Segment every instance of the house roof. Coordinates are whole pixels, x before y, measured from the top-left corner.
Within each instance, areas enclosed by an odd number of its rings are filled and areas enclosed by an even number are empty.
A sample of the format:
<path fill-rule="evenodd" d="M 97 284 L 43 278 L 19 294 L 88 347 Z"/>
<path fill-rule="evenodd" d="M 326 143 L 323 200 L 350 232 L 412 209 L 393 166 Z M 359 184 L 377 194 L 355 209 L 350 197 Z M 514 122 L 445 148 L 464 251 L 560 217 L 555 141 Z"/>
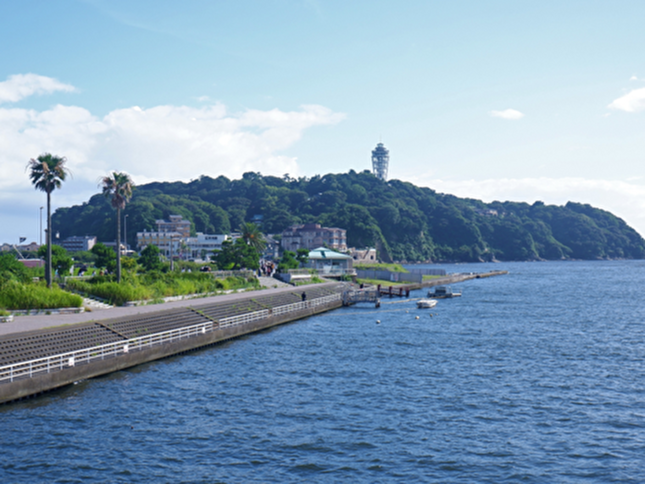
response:
<path fill-rule="evenodd" d="M 319 260 L 326 259 L 324 260 L 339 259 L 352 259 L 352 257 L 332 250 L 324 247 L 319 247 L 321 248 L 314 249 L 309 252 L 308 257 L 310 259 Z"/>

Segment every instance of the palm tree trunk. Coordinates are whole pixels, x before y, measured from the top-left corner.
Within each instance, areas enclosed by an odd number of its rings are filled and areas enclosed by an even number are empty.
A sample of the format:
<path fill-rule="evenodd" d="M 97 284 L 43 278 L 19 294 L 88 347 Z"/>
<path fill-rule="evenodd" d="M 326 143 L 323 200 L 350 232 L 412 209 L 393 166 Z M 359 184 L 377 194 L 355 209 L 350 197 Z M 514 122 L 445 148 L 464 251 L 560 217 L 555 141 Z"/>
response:
<path fill-rule="evenodd" d="M 120 249 L 121 241 L 121 215 L 120 217 L 121 211 L 117 206 L 117 243 L 116 247 L 117 251 L 117 283 L 121 283 L 121 247 Z"/>
<path fill-rule="evenodd" d="M 45 271 L 47 287 L 51 289 L 52 283 L 52 241 L 51 218 L 51 193 L 47 191 L 47 237 L 46 235 L 47 243 L 47 254 L 46 267 Z"/>

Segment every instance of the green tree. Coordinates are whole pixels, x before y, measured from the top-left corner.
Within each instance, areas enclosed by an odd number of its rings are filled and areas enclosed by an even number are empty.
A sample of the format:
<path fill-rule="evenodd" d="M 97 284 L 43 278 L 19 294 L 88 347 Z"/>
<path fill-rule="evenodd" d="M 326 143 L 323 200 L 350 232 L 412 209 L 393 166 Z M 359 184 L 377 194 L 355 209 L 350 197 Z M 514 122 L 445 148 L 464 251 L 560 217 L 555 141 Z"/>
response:
<path fill-rule="evenodd" d="M 128 174 L 114 171 L 111 175 L 102 178 L 100 185 L 104 196 L 110 200 L 112 207 L 117 210 L 117 229 L 116 272 L 117 282 L 121 282 L 121 211 L 125 208 L 126 204 L 132 197 L 132 191 L 134 184 Z"/>
<path fill-rule="evenodd" d="M 290 269 L 297 269 L 300 264 L 296 258 L 296 253 L 289 251 L 284 251 L 284 252 L 279 262 L 278 267 L 278 272 L 286 272 Z"/>
<path fill-rule="evenodd" d="M 98 268 L 104 268 L 111 272 L 113 272 L 116 268 L 116 255 L 115 251 L 110 248 L 99 242 L 94 245 L 91 250 L 92 254 L 96 255 L 96 259 L 95 266 Z"/>
<path fill-rule="evenodd" d="M 10 253 L 0 254 L 0 286 L 5 281 L 11 279 L 16 279 L 24 283 L 29 281 L 29 275 L 27 269 L 22 263 L 18 261 L 14 254 Z"/>
<path fill-rule="evenodd" d="M 63 277 L 63 275 L 69 275 L 69 271 L 73 264 L 73 260 L 62 246 L 54 245 L 51 248 L 51 266 L 58 271 L 59 277 Z M 44 246 L 41 246 L 38 251 L 38 256 L 44 258 L 48 263 L 48 248 Z"/>
<path fill-rule="evenodd" d="M 51 193 L 56 189 L 61 187 L 67 176 L 71 172 L 65 167 L 66 158 L 53 155 L 49 153 L 45 153 L 29 161 L 27 167 L 30 179 L 36 189 L 43 191 L 47 194 L 47 223 L 46 240 L 47 252 L 45 274 L 46 276 L 47 286 L 51 288 L 52 280 L 52 235 L 51 212 Z"/>
<path fill-rule="evenodd" d="M 146 272 L 156 271 L 160 271 L 163 267 L 163 263 L 160 258 L 160 251 L 158 247 L 154 245 L 147 245 L 142 251 L 140 256 L 138 260 L 139 264 L 143 267 Z"/>
<path fill-rule="evenodd" d="M 307 264 L 308 260 L 309 250 L 304 248 L 298 248 L 297 251 L 296 258 L 300 265 L 303 266 Z"/>
<path fill-rule="evenodd" d="M 240 226 L 241 237 L 247 244 L 255 249 L 259 254 L 263 251 L 266 246 L 266 242 L 261 232 L 259 227 L 255 224 L 251 222 L 246 222 L 248 223 L 243 223 L 241 227 Z"/>
<path fill-rule="evenodd" d="M 238 238 L 234 243 L 228 240 L 223 242 L 221 250 L 215 252 L 212 258 L 221 270 L 234 270 L 246 268 L 247 269 L 257 270 L 259 266 L 260 253 L 254 248 L 246 243 L 242 238 Z"/>

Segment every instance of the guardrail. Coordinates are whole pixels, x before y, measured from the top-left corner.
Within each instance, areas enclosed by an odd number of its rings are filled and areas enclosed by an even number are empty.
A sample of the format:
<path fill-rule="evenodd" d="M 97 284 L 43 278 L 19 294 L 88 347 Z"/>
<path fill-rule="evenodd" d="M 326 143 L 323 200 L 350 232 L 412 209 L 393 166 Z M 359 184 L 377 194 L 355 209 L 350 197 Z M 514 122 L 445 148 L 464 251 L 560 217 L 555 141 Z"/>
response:
<path fill-rule="evenodd" d="M 12 382 L 19 378 L 31 378 L 36 374 L 47 373 L 77 366 L 83 364 L 88 364 L 94 360 L 114 357 L 128 353 L 132 351 L 145 349 L 153 346 L 207 333 L 217 329 L 239 325 L 290 312 L 318 306 L 340 300 L 341 294 L 334 294 L 329 296 L 277 307 L 269 310 L 263 310 L 223 319 L 218 322 L 211 321 L 190 326 L 116 342 L 23 362 L 7 365 L 0 367 L 0 383 L 6 381 Z"/>
<path fill-rule="evenodd" d="M 49 373 L 54 370 L 59 370 L 89 363 L 94 360 L 117 356 L 135 350 L 140 350 L 155 345 L 178 340 L 212 331 L 215 323 L 209 322 L 129 339 L 51 356 L 25 362 L 0 367 L 0 382 L 7 380 L 13 382 L 15 378 L 26 377 L 32 377 L 37 373 Z"/>

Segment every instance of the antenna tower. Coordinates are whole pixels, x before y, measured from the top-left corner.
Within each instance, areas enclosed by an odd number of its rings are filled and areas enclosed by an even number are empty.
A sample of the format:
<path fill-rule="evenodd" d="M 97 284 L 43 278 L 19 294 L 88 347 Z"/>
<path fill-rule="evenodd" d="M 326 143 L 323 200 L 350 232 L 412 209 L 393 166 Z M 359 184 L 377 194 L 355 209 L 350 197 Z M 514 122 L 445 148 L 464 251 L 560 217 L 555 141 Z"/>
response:
<path fill-rule="evenodd" d="M 378 178 L 385 181 L 387 180 L 389 160 L 389 151 L 384 147 L 383 143 L 378 143 L 376 147 L 372 152 L 372 158 L 373 174 Z"/>

